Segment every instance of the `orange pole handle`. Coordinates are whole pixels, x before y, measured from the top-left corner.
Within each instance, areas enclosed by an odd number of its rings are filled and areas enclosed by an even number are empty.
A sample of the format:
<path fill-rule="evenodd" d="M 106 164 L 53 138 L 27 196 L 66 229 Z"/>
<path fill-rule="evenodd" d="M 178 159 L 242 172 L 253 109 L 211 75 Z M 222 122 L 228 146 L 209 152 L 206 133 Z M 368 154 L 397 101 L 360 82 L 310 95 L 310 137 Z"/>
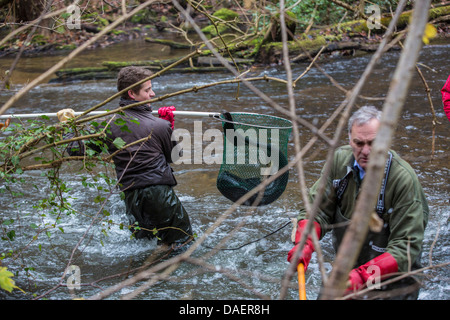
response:
<path fill-rule="evenodd" d="M 297 267 L 298 276 L 299 292 L 299 299 L 302 300 L 307 300 L 306 296 L 305 277 L 305 271 L 304 266 L 301 262 Z"/>

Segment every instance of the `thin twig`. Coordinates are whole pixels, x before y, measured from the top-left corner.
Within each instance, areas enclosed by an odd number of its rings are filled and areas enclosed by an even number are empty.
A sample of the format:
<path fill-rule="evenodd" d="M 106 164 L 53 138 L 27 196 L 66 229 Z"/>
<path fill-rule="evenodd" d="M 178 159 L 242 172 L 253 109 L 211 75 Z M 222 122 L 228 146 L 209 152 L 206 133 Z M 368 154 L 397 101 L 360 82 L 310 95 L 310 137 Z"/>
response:
<path fill-rule="evenodd" d="M 37 85 L 43 80 L 50 75 L 58 70 L 64 65 L 71 60 L 76 56 L 87 48 L 87 47 L 112 30 L 117 26 L 122 23 L 127 19 L 131 17 L 141 10 L 145 8 L 157 0 L 149 0 L 135 8 L 127 14 L 122 16 L 107 26 L 103 29 L 97 34 L 93 37 L 74 50 L 66 57 L 54 65 L 49 69 L 33 80 L 20 90 L 4 104 L 0 109 L 0 115 L 5 113 L 10 107 L 28 92 Z"/>

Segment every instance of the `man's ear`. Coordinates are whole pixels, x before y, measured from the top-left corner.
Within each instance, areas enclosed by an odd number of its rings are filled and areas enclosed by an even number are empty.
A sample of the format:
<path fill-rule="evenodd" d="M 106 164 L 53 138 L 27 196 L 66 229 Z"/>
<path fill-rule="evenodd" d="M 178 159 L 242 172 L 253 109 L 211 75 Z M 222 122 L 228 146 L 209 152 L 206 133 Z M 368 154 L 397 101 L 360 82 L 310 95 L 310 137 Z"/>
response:
<path fill-rule="evenodd" d="M 128 90 L 128 95 L 133 101 L 135 99 L 134 94 L 135 93 L 131 90 Z"/>

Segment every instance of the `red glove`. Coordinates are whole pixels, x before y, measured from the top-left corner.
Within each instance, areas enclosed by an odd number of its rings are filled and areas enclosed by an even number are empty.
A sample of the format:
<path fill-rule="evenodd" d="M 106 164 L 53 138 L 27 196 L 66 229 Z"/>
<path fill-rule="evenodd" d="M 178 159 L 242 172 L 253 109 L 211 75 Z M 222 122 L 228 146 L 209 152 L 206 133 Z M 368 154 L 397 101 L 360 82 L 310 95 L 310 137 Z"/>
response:
<path fill-rule="evenodd" d="M 349 294 L 360 289 L 366 285 L 368 281 L 371 283 L 375 282 L 373 280 L 381 282 L 381 279 L 376 279 L 374 277 L 382 277 L 389 274 L 394 273 L 398 271 L 398 265 L 394 257 L 389 253 L 385 252 L 361 266 L 352 270 L 349 275 L 349 280 L 350 284 L 345 293 L 345 294 Z M 374 278 L 374 279 L 369 279 L 370 277 Z"/>
<path fill-rule="evenodd" d="M 450 76 L 449 76 L 446 82 L 441 90 L 443 106 L 444 111 L 449 121 L 450 121 Z"/>
<path fill-rule="evenodd" d="M 159 117 L 170 122 L 172 130 L 174 129 L 174 117 L 175 117 L 173 113 L 176 109 L 174 106 L 170 106 L 168 107 L 163 107 L 159 109 L 158 110 Z"/>
<path fill-rule="evenodd" d="M 311 259 L 312 254 L 315 250 L 310 236 L 308 236 L 302 251 L 298 260 L 297 265 L 303 263 L 305 271 L 306 271 L 309 263 Z M 296 231 L 295 238 L 295 246 L 289 251 L 287 260 L 290 262 L 296 251 L 298 247 L 298 243 L 300 242 L 302 235 L 303 231 L 305 228 L 308 220 L 300 220 L 298 223 L 298 227 Z M 318 239 L 321 235 L 321 229 L 318 223 L 314 221 L 315 229 Z"/>

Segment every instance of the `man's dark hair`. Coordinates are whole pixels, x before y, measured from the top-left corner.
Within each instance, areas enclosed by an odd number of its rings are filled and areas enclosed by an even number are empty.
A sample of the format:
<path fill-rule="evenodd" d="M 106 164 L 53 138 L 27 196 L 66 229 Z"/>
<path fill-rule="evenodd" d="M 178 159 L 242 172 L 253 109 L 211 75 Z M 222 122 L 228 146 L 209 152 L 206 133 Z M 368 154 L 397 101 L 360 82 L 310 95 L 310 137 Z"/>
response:
<path fill-rule="evenodd" d="M 120 70 L 118 75 L 117 84 L 117 88 L 119 92 L 128 87 L 144 79 L 149 77 L 153 74 L 150 70 L 140 67 L 129 66 L 131 67 L 125 67 Z M 142 84 L 135 87 L 131 90 L 136 94 L 141 90 Z M 130 98 L 127 91 L 122 94 L 122 98 L 130 100 Z"/>

